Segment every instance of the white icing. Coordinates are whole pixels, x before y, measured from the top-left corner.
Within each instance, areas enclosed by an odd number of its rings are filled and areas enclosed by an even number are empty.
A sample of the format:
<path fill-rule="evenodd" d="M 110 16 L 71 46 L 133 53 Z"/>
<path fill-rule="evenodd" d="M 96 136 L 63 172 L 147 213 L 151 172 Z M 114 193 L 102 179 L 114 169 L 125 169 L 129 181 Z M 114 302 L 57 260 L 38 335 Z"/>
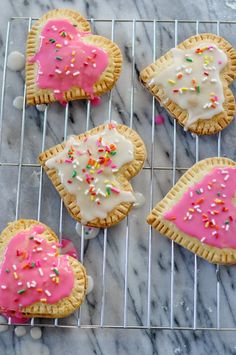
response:
<path fill-rule="evenodd" d="M 46 162 L 46 166 L 51 169 L 56 169 L 60 178 L 61 182 L 70 194 L 76 196 L 76 201 L 80 208 L 81 216 L 81 220 L 83 224 L 96 218 L 106 218 L 108 213 L 114 209 L 118 205 L 123 202 L 135 203 L 135 198 L 133 192 L 123 190 L 117 178 L 117 173 L 123 165 L 133 160 L 134 156 L 134 150 L 132 142 L 119 133 L 116 129 L 114 124 L 107 124 L 103 132 L 94 135 L 90 135 L 82 142 L 77 141 L 75 137 L 70 137 L 65 144 L 65 149 Z M 114 155 L 105 152 L 111 145 L 115 145 L 116 154 Z M 110 159 L 108 165 L 99 164 L 99 159 L 106 157 Z M 93 159 L 96 165 L 89 164 L 90 168 L 88 168 L 89 159 Z M 72 163 L 68 154 L 72 150 Z M 74 172 L 76 172 L 76 176 L 72 177 Z M 98 142 L 101 138 L 101 143 Z"/>
<path fill-rule="evenodd" d="M 84 239 L 86 240 L 95 238 L 99 233 L 100 229 L 100 228 L 91 227 L 87 226 L 83 226 L 84 230 Z M 81 238 L 82 236 L 82 224 L 78 222 L 77 221 L 75 229 L 77 233 Z"/>
<path fill-rule="evenodd" d="M 136 201 L 135 202 L 133 206 L 136 208 L 138 208 L 142 207 L 145 203 L 145 198 L 143 194 L 139 192 L 136 192 L 134 193 Z"/>
<path fill-rule="evenodd" d="M 21 337 L 25 335 L 26 335 L 26 328 L 23 326 L 16 326 L 15 329 L 15 334 L 17 337 Z"/>
<path fill-rule="evenodd" d="M 41 112 L 44 112 L 46 109 L 47 105 L 45 104 L 37 104 L 36 107 L 37 110 Z"/>
<path fill-rule="evenodd" d="M 24 103 L 24 99 L 23 96 L 17 96 L 13 101 L 13 105 L 16 109 L 21 110 L 23 110 Z"/>
<path fill-rule="evenodd" d="M 188 127 L 199 119 L 210 119 L 215 115 L 223 111 L 224 96 L 222 83 L 220 77 L 220 73 L 227 63 L 227 55 L 213 43 L 207 43 L 205 42 L 193 48 L 184 50 L 177 48 L 172 49 L 173 60 L 170 66 L 162 70 L 160 74 L 154 76 L 150 82 L 162 86 L 164 90 L 164 94 L 162 98 L 162 102 L 170 99 L 188 112 L 188 118 L 185 126 Z M 199 49 L 206 49 L 200 54 L 195 51 Z"/>
<path fill-rule="evenodd" d="M 40 339 L 42 335 L 42 331 L 41 328 L 38 327 L 34 327 L 30 330 L 30 334 L 33 339 L 36 340 Z"/>
<path fill-rule="evenodd" d="M 89 275 L 87 277 L 88 284 L 86 294 L 89 294 L 91 291 L 92 293 L 92 291 L 94 287 L 94 282 L 93 278 Z"/>
<path fill-rule="evenodd" d="M 7 66 L 10 70 L 15 71 L 19 71 L 23 69 L 24 69 L 25 63 L 25 56 L 21 53 L 17 51 L 12 51 L 8 56 L 7 62 Z"/>

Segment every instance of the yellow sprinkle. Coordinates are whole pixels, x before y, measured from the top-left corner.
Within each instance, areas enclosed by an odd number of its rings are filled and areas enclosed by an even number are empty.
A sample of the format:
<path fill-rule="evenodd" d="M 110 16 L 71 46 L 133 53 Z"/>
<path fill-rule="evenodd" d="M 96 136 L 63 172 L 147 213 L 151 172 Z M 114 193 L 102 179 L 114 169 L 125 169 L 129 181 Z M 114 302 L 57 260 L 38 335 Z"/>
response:
<path fill-rule="evenodd" d="M 60 283 L 59 282 L 59 277 L 56 277 L 56 284 Z"/>
<path fill-rule="evenodd" d="M 58 48 L 61 48 L 63 46 L 60 44 L 56 44 L 57 49 Z"/>
<path fill-rule="evenodd" d="M 188 88 L 184 87 L 180 89 L 182 89 L 182 91 L 188 91 Z"/>
<path fill-rule="evenodd" d="M 45 298 L 41 298 L 40 301 L 43 302 L 47 302 L 47 299 Z"/>
<path fill-rule="evenodd" d="M 72 58 L 71 61 L 73 64 L 75 62 L 75 58 Z"/>
<path fill-rule="evenodd" d="M 168 82 L 168 83 L 173 84 L 177 83 L 173 80 L 169 79 Z"/>
<path fill-rule="evenodd" d="M 15 279 L 18 279 L 18 276 L 16 272 L 13 273 Z"/>
<path fill-rule="evenodd" d="M 94 170 L 90 170 L 90 173 L 93 174 L 94 174 L 95 171 Z"/>
<path fill-rule="evenodd" d="M 94 198 L 94 196 L 90 196 L 91 201 L 94 201 L 95 196 Z"/>
<path fill-rule="evenodd" d="M 73 49 L 72 54 L 73 57 L 76 53 Z"/>

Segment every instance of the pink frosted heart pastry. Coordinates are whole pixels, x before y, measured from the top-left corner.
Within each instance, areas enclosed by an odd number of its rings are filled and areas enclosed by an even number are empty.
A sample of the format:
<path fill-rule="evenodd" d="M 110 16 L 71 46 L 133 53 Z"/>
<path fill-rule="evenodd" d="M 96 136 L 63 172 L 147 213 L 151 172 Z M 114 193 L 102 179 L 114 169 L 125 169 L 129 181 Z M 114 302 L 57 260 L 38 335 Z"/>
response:
<path fill-rule="evenodd" d="M 148 217 L 148 223 L 163 234 L 173 240 L 211 262 L 224 264 L 231 263 L 235 263 L 236 259 L 236 206 L 234 201 L 236 189 L 236 163 L 226 158 L 210 158 L 201 161 L 188 170 L 164 198 L 162 201 L 157 204 Z"/>
<path fill-rule="evenodd" d="M 89 23 L 78 13 L 70 10 L 62 9 L 57 9 L 46 13 L 32 28 L 27 41 L 26 79 L 27 89 L 27 100 L 28 104 L 39 104 L 52 102 L 57 100 L 63 103 L 71 100 L 78 99 L 89 98 L 93 99 L 111 89 L 120 75 L 122 60 L 121 54 L 119 48 L 111 41 L 103 37 L 92 34 Z"/>
<path fill-rule="evenodd" d="M 82 303 L 86 290 L 87 279 L 84 267 L 75 259 L 65 255 L 59 255 L 59 245 L 58 240 L 54 232 L 45 225 L 36 221 L 30 220 L 20 220 L 9 224 L 7 228 L 3 231 L 0 237 L 1 246 L 0 253 L 0 311 L 6 315 L 17 317 L 63 317 L 73 312 Z"/>

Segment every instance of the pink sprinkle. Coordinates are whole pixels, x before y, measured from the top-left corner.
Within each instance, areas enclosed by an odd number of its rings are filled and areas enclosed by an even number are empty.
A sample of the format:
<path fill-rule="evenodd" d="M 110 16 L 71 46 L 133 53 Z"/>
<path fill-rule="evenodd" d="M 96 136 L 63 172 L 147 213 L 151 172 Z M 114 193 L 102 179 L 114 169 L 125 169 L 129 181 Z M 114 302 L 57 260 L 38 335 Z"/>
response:
<path fill-rule="evenodd" d="M 68 159 L 65 159 L 65 163 L 72 163 L 72 161 Z"/>
<path fill-rule="evenodd" d="M 155 124 L 158 125 L 162 125 L 164 122 L 164 117 L 161 115 L 157 115 L 155 118 Z"/>
<path fill-rule="evenodd" d="M 116 169 L 118 166 L 116 164 L 112 164 L 111 167 L 112 169 Z"/>
<path fill-rule="evenodd" d="M 101 174 L 103 171 L 103 169 L 99 169 L 98 171 L 97 169 L 97 174 Z"/>
<path fill-rule="evenodd" d="M 111 191 L 116 193 L 119 194 L 120 192 L 120 190 L 112 186 L 111 188 L 110 186 L 110 189 Z"/>
<path fill-rule="evenodd" d="M 222 63 L 221 59 L 220 61 L 219 59 L 218 64 L 221 65 Z"/>

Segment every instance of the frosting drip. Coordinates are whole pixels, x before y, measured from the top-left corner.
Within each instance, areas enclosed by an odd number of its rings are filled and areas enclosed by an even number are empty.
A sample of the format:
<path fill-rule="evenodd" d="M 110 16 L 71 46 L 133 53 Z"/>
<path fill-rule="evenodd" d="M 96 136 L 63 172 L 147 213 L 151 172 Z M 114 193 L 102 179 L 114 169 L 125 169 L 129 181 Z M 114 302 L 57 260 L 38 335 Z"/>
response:
<path fill-rule="evenodd" d="M 82 224 L 97 218 L 106 218 L 108 213 L 113 210 L 116 206 L 123 202 L 135 202 L 135 197 L 132 191 L 124 191 L 116 177 L 116 174 L 123 165 L 134 159 L 134 150 L 132 142 L 118 132 L 114 123 L 110 123 L 105 126 L 104 132 L 89 136 L 79 143 L 75 137 L 70 137 L 65 144 L 65 149 L 45 163 L 48 168 L 57 170 L 61 182 L 68 192 L 76 197 L 77 204 L 79 205 L 82 219 Z"/>
<path fill-rule="evenodd" d="M 198 239 L 203 243 L 220 248 L 236 248 L 236 206 L 234 201 L 236 188 L 236 168 L 215 168 L 210 172 L 198 183 L 188 189 L 180 200 L 168 211 L 164 213 L 164 218 L 174 223 L 179 230 Z"/>
<path fill-rule="evenodd" d="M 69 296 L 74 284 L 74 277 L 73 272 L 68 262 L 68 256 L 62 256 L 58 257 L 58 245 L 55 243 L 49 243 L 41 235 L 45 229 L 42 225 L 35 225 L 29 230 L 20 232 L 11 239 L 7 247 L 1 264 L 0 275 L 0 308 L 3 313 L 8 316 L 15 316 L 21 319 L 21 309 L 34 303 L 39 301 L 44 303 L 53 304 L 65 297 Z"/>
<path fill-rule="evenodd" d="M 30 58 L 31 63 L 38 62 L 37 83 L 38 87 L 44 89 L 50 89 L 54 91 L 55 98 L 61 102 L 65 101 L 64 92 L 74 87 L 80 87 L 89 95 L 93 98 L 93 86 L 99 79 L 101 75 L 108 65 L 108 54 L 102 49 L 90 44 L 86 43 L 86 36 L 91 34 L 78 31 L 68 20 L 61 19 L 49 20 L 44 26 L 40 35 L 41 42 L 38 51 L 34 57 Z"/>
<path fill-rule="evenodd" d="M 220 77 L 220 73 L 227 63 L 227 55 L 213 43 L 201 43 L 200 46 L 190 49 L 183 50 L 178 48 L 171 49 L 173 57 L 172 64 L 168 67 L 162 70 L 160 74 L 154 76 L 149 84 L 157 84 L 163 86 L 164 92 L 163 101 L 170 99 L 188 112 L 188 117 L 185 126 L 188 127 L 199 119 L 210 119 L 215 115 L 223 111 L 224 96 L 222 83 Z"/>

